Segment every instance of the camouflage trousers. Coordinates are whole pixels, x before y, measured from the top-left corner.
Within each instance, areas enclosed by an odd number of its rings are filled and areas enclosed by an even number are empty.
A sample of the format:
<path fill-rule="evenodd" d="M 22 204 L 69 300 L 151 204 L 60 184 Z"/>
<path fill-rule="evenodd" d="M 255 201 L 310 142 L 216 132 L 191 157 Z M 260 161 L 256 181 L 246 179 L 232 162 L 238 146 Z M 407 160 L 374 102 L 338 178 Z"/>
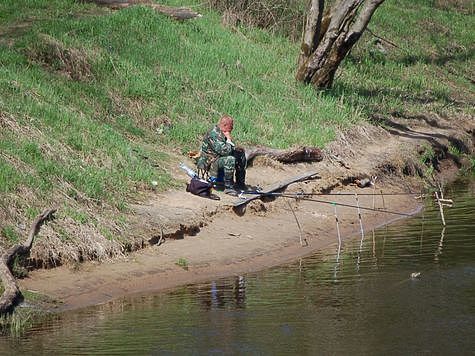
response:
<path fill-rule="evenodd" d="M 220 157 L 213 161 L 210 166 L 209 173 L 210 176 L 218 177 L 218 171 L 223 169 L 225 177 L 231 177 L 236 173 L 236 182 L 242 182 L 244 185 L 245 173 L 247 163 L 244 150 L 242 149 L 235 149 L 232 155 Z"/>

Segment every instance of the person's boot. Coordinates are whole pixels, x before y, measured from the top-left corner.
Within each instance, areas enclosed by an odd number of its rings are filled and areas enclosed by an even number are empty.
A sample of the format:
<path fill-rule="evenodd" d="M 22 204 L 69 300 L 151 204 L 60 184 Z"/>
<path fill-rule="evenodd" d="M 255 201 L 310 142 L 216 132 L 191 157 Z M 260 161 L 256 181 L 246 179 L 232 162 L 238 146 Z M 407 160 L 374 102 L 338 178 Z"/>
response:
<path fill-rule="evenodd" d="M 228 171 L 230 172 L 225 172 L 224 181 L 225 188 L 223 193 L 228 194 L 233 196 L 237 196 L 238 195 L 235 189 L 234 188 L 234 183 L 233 178 L 234 172 L 232 171 Z"/>
<path fill-rule="evenodd" d="M 237 170 L 236 173 L 236 181 L 235 188 L 238 190 L 246 191 L 247 190 L 247 186 L 245 182 L 246 172 L 245 170 Z"/>

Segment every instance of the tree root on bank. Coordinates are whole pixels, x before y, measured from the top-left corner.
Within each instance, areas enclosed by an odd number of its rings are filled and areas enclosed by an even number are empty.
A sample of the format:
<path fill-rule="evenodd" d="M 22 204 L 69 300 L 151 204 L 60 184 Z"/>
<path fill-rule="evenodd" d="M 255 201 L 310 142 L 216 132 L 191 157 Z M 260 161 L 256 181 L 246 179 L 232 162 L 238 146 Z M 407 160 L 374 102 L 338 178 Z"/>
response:
<path fill-rule="evenodd" d="M 322 150 L 316 147 L 308 147 L 302 146 L 295 148 L 285 150 L 283 149 L 275 149 L 267 147 L 242 147 L 238 146 L 235 150 L 244 150 L 245 152 L 246 161 L 249 163 L 257 156 L 266 156 L 283 163 L 313 162 L 319 162 L 323 160 L 323 154 Z M 201 151 L 188 151 L 188 157 L 196 162 L 201 155 Z"/>
<path fill-rule="evenodd" d="M 246 158 L 248 162 L 252 161 L 255 157 L 260 155 L 264 155 L 283 163 L 310 162 L 318 162 L 323 160 L 323 155 L 322 151 L 318 148 L 314 147 L 308 147 L 303 146 L 295 148 L 286 150 L 278 149 L 274 149 L 266 147 L 262 147 L 246 148 Z"/>
<path fill-rule="evenodd" d="M 5 251 L 0 250 L 2 252 L 0 259 L 0 279 L 4 287 L 4 291 L 0 299 L 0 315 L 8 313 L 12 311 L 18 301 L 21 300 L 22 296 L 15 279 L 11 271 L 11 266 L 15 258 L 14 257 L 27 255 L 31 250 L 35 236 L 39 233 L 41 226 L 48 221 L 54 219 L 53 215 L 56 211 L 56 209 L 46 209 L 44 212 L 37 216 L 30 229 L 29 235 L 24 244 L 17 244 Z"/>

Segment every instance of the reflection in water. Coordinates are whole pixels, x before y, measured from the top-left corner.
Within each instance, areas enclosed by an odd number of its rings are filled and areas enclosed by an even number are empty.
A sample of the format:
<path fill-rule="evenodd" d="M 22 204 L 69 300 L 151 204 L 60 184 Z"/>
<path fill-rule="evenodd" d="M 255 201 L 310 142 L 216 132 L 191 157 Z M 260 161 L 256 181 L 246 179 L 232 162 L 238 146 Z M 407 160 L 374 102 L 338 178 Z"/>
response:
<path fill-rule="evenodd" d="M 338 205 L 334 204 L 334 213 L 336 222 L 336 226 L 338 241 L 337 257 L 336 258 L 337 263 L 338 263 L 340 258 L 341 248 L 342 243 L 340 230 L 339 225 L 339 221 L 337 211 L 337 206 Z"/>
<path fill-rule="evenodd" d="M 445 226 L 442 228 L 440 240 L 436 251 L 434 257 L 434 259 L 437 263 L 439 260 L 439 255 L 443 254 L 442 253 L 443 243 L 445 232 L 446 226 Z"/>
<path fill-rule="evenodd" d="M 359 223 L 361 234 L 360 245 L 358 253 L 357 267 L 359 270 L 360 262 L 360 256 L 362 252 L 363 247 L 364 237 L 365 237 L 364 230 L 362 222 L 361 213 L 359 203 L 358 195 L 355 192 L 355 197 L 356 201 L 357 211 Z"/>
<path fill-rule="evenodd" d="M 363 354 L 472 354 L 475 349 L 473 330 L 475 323 L 475 244 L 473 236 L 475 225 L 474 183 L 450 192 L 449 196 L 456 199 L 457 205 L 446 212 L 447 227 L 441 227 L 438 207 L 431 202 L 422 216 L 400 222 L 372 232 L 373 239 L 356 240 L 334 249 L 335 255 L 316 254 L 287 265 L 259 273 L 218 280 L 208 283 L 177 288 L 173 292 L 131 299 L 118 300 L 93 308 L 61 314 L 54 320 L 37 328 L 21 339 L 0 338 L 0 354 L 157 354 Z"/>
<path fill-rule="evenodd" d="M 218 309 L 222 309 L 226 308 L 230 309 L 235 308 L 244 308 L 246 299 L 246 284 L 244 276 L 237 276 L 233 279 L 221 279 L 217 281 L 212 281 L 210 285 L 206 284 L 198 285 L 195 287 L 189 287 L 190 291 L 196 288 L 194 292 L 204 310 Z"/>

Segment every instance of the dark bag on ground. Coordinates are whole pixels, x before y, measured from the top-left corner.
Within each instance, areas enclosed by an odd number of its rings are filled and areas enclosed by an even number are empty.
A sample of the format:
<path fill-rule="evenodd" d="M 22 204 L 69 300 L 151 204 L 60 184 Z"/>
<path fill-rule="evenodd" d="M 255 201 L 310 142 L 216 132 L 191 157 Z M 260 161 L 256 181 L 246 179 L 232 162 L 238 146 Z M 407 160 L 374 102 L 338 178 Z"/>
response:
<path fill-rule="evenodd" d="M 210 198 L 212 185 L 209 183 L 196 177 L 193 177 L 190 182 L 187 186 L 186 191 L 199 196 L 203 197 Z"/>

